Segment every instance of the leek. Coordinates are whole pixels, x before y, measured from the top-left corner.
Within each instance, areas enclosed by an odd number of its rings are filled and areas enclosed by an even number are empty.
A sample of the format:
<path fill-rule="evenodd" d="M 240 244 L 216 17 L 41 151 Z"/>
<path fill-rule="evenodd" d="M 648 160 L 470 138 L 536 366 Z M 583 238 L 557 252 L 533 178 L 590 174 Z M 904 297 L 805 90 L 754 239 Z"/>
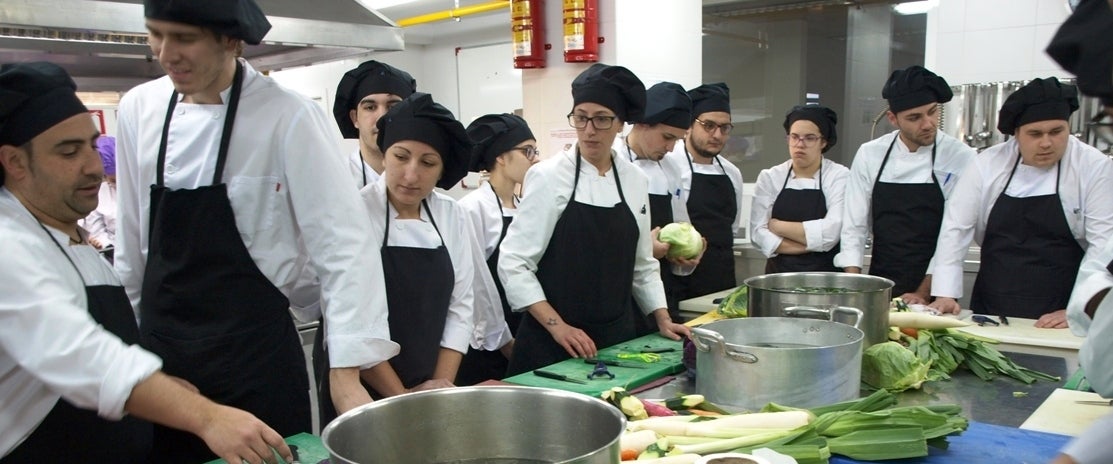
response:
<path fill-rule="evenodd" d="M 852 432 L 839 437 L 828 438 L 827 442 L 831 453 L 848 457 L 853 459 L 870 461 L 928 456 L 927 442 L 922 429 L 918 427 L 903 427 L 878 430 L 865 430 Z"/>

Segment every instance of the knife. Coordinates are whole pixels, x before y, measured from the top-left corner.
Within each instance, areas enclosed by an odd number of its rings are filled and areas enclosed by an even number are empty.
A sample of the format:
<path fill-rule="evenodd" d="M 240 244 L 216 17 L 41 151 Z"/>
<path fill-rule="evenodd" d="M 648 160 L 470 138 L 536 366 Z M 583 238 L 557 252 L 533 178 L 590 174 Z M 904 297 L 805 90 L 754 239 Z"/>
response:
<path fill-rule="evenodd" d="M 590 364 L 596 364 L 600 362 L 604 363 L 605 365 L 618 367 L 631 368 L 639 368 L 643 369 L 648 367 L 647 366 L 628 363 L 623 362 L 614 360 L 607 359 L 591 358 L 585 358 L 583 363 Z"/>
<path fill-rule="evenodd" d="M 543 370 L 539 369 L 533 371 L 534 375 L 546 378 L 564 381 L 573 383 L 582 384 L 587 384 L 587 382 L 585 381 L 569 377 L 565 375 Z"/>
<path fill-rule="evenodd" d="M 1113 400 L 1076 400 L 1075 403 L 1079 404 L 1094 405 L 1113 406 Z"/>
<path fill-rule="evenodd" d="M 298 450 L 298 446 L 290 444 L 289 447 L 291 451 L 292 456 L 292 460 L 287 464 L 301 464 L 299 457 Z"/>

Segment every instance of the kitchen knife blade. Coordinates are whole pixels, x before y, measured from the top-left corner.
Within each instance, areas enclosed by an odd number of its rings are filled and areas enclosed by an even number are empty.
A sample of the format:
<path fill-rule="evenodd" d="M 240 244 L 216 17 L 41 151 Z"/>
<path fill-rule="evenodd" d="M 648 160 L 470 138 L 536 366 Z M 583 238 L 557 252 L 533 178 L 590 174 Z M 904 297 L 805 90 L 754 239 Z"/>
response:
<path fill-rule="evenodd" d="M 1076 400 L 1075 403 L 1080 404 L 1094 405 L 1113 406 L 1113 400 Z"/>
<path fill-rule="evenodd" d="M 292 456 L 292 460 L 287 464 L 302 464 L 299 458 L 298 449 L 297 445 L 288 445 L 291 451 Z"/>
<path fill-rule="evenodd" d="M 604 363 L 605 365 L 618 367 L 631 368 L 636 368 L 643 369 L 648 367 L 646 366 L 640 365 L 613 360 L 608 359 L 590 358 L 585 358 L 583 363 L 590 364 L 596 364 L 600 362 Z"/>
<path fill-rule="evenodd" d="M 534 375 L 542 377 L 574 383 L 583 384 L 587 384 L 587 382 L 585 381 L 569 377 L 565 375 L 543 370 L 538 369 L 533 371 Z"/>

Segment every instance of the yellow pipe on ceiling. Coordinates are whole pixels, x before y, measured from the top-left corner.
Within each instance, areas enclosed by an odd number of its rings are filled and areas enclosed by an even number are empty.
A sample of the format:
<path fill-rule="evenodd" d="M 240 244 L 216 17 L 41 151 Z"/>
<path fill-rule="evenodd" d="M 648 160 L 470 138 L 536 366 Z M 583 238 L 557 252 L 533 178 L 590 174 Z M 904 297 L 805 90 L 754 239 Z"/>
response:
<path fill-rule="evenodd" d="M 511 5 L 509 0 L 496 0 L 489 2 L 452 9 L 403 19 L 397 22 L 399 26 L 405 27 L 458 18 L 465 16 L 489 12 L 501 9 L 507 8 Z"/>

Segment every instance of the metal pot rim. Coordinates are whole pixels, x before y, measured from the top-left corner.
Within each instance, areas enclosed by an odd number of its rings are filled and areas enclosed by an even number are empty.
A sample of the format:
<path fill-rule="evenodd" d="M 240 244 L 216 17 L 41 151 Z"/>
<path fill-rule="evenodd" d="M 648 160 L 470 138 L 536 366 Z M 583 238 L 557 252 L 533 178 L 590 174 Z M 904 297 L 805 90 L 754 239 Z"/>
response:
<path fill-rule="evenodd" d="M 816 324 L 825 325 L 834 330 L 850 330 L 853 336 L 845 343 L 817 346 L 777 347 L 758 346 L 748 344 L 725 341 L 724 345 L 733 348 L 743 348 L 749 350 L 770 350 L 799 351 L 822 350 L 846 347 L 852 345 L 865 343 L 865 332 L 858 328 L 837 322 L 816 319 L 777 317 L 761 317 L 759 318 L 734 318 L 715 321 L 700 326 L 707 330 L 712 330 L 721 334 L 722 332 L 713 330 L 713 326 L 717 325 L 726 326 L 730 325 L 761 324 L 770 324 L 775 322 L 793 324 Z"/>
<path fill-rule="evenodd" d="M 768 292 L 783 294 L 838 295 L 843 293 L 809 293 L 797 292 L 780 288 L 769 287 L 762 285 L 765 281 L 777 279 L 788 279 L 813 277 L 820 278 L 836 278 L 870 282 L 879 285 L 878 289 L 864 290 L 852 289 L 851 293 L 869 293 L 882 291 L 892 288 L 895 284 L 892 280 L 882 277 L 865 274 L 855 274 L 840 272 L 790 272 L 786 273 L 765 274 L 751 277 L 746 279 L 743 284 L 752 289 L 756 289 Z"/>

